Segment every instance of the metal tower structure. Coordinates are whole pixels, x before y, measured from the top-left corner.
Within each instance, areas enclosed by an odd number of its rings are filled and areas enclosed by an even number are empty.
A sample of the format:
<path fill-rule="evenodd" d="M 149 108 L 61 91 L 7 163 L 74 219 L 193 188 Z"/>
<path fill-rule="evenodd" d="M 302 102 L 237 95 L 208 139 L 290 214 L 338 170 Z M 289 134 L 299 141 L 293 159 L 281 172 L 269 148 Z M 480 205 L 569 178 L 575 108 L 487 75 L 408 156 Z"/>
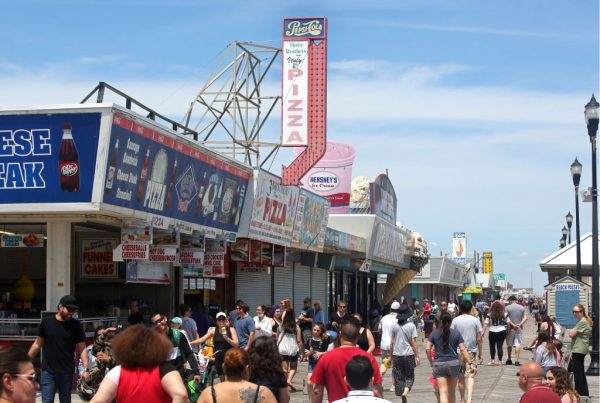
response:
<path fill-rule="evenodd" d="M 263 141 L 266 136 L 261 136 L 261 132 L 268 118 L 280 99 L 280 95 L 262 95 L 261 86 L 281 51 L 280 48 L 261 45 L 250 42 L 240 42 L 234 41 L 227 48 L 222 58 L 204 85 L 190 105 L 182 120 L 183 125 L 198 133 L 198 142 L 220 153 L 228 155 L 254 167 L 262 166 L 278 149 L 280 145 L 279 141 Z M 263 159 L 262 150 L 270 152 Z M 279 130 L 274 138 L 279 139 Z"/>

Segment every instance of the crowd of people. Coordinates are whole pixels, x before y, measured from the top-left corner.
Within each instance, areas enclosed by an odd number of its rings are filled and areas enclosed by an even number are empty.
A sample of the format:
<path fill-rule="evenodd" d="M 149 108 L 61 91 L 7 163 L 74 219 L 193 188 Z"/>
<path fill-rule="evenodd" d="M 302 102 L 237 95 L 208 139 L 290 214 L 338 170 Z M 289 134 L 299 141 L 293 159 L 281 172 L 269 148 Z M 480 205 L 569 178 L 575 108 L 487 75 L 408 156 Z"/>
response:
<path fill-rule="evenodd" d="M 223 312 L 216 313 L 215 324 L 199 332 L 188 305 L 179 306 L 179 317 L 168 318 L 163 312 L 151 315 L 151 328 L 141 323 L 96 329 L 94 343 L 86 348 L 82 325 L 72 316 L 78 309 L 75 297 L 65 296 L 60 300 L 57 313 L 42 320 L 38 336 L 27 353 L 11 348 L 0 351 L 0 401 L 31 403 L 41 388 L 42 402 L 53 402 L 57 391 L 61 403 L 70 402 L 74 368 L 73 353 L 80 354 L 80 377 L 78 390 L 83 398 L 98 403 L 142 401 L 147 402 L 289 402 L 292 393 L 301 388 L 295 377 L 299 365 L 306 365 L 308 376 L 302 380 L 309 402 L 320 403 L 326 394 L 329 402 L 383 401 L 383 377 L 391 367 L 392 391 L 406 403 L 415 382 L 415 368 L 421 364 L 420 344 L 431 369 L 429 379 L 437 402 L 455 402 L 457 385 L 461 402 L 472 402 L 478 365 L 484 364 L 482 345 L 486 331 L 490 347 L 489 366 L 518 365 L 519 385 L 524 392 L 520 402 L 579 402 L 581 397 L 589 395 L 582 362 L 588 352 L 591 320 L 579 303 L 572 308 L 578 324 L 567 333 L 572 340 L 571 349 L 563 353 L 560 337 L 563 331 L 559 324 L 547 315 L 541 304 L 531 304 L 529 312 L 536 320 L 537 334 L 533 342 L 525 348 L 533 353 L 532 359 L 521 364 L 522 329 L 528 319 L 527 306 L 512 295 L 508 300 L 447 302 L 424 301 L 422 308 L 418 302 L 394 301 L 373 331 L 363 323 L 360 314 L 348 314 L 348 304 L 341 299 L 327 324 L 323 320 L 321 303 L 306 297 L 301 311 L 297 315 L 289 298 L 269 307 L 262 305 L 255 307 L 255 316 L 249 315 L 250 307 L 239 299 L 230 314 Z M 199 346 L 210 346 L 214 360 L 215 379 L 200 391 Z M 42 351 L 40 384 L 31 362 Z M 381 334 L 379 363 L 373 354 L 376 350 L 374 332 Z M 569 381 L 568 362 L 574 377 L 574 388 Z M 419 332 L 423 333 L 423 343 L 419 343 Z"/>

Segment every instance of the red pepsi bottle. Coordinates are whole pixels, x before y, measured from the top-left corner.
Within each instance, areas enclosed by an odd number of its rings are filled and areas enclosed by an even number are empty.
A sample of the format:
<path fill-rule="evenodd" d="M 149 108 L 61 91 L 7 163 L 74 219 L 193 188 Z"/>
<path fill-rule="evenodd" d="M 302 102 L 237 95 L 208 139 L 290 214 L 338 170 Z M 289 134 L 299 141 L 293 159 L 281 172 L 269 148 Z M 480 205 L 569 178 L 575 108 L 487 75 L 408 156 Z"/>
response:
<path fill-rule="evenodd" d="M 76 147 L 73 139 L 70 122 L 63 124 L 63 133 L 59 153 L 59 170 L 60 184 L 62 191 L 74 192 L 79 191 L 80 185 L 80 167 L 77 148 Z"/>

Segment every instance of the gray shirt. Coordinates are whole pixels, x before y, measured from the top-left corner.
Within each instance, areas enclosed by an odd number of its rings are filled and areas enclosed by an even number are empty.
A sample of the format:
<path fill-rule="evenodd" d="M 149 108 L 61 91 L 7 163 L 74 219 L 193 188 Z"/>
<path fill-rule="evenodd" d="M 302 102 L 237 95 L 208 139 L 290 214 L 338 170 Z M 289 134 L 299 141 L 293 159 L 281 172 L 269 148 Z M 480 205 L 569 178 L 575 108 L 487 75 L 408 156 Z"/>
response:
<path fill-rule="evenodd" d="M 505 307 L 505 310 L 512 324 L 517 325 L 524 319 L 525 313 L 525 308 L 522 306 L 516 303 L 511 303 Z"/>
<path fill-rule="evenodd" d="M 393 328 L 392 335 L 394 339 L 394 343 L 393 356 L 407 356 L 414 355 L 415 353 L 411 345 L 412 339 L 417 337 L 417 332 L 416 327 L 413 322 L 406 322 L 403 326 L 397 325 Z"/>
<path fill-rule="evenodd" d="M 481 323 L 478 319 L 473 316 L 469 314 L 461 314 L 452 321 L 451 325 L 451 329 L 457 330 L 461 335 L 464 342 L 465 348 L 470 352 L 477 352 L 477 335 L 483 331 Z"/>

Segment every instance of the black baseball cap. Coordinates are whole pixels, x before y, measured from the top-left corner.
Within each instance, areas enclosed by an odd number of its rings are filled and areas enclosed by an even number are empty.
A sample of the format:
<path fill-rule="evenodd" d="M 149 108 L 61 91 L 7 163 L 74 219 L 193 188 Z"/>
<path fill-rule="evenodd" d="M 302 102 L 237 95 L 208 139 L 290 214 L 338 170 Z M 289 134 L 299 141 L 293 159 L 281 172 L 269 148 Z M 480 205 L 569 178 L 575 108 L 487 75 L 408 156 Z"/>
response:
<path fill-rule="evenodd" d="M 79 309 L 76 298 L 74 296 L 70 295 L 65 295 L 60 299 L 59 304 L 64 306 L 65 307 L 70 310 L 75 310 Z"/>

